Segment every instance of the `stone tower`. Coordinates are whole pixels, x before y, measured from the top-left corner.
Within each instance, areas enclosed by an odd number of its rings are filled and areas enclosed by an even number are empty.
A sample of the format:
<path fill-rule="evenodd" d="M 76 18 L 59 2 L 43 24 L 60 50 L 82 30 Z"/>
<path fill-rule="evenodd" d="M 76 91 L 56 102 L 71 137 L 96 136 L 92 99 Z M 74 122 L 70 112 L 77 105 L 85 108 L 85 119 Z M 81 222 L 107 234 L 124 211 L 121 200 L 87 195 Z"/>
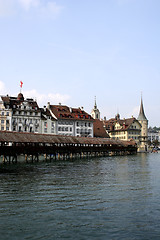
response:
<path fill-rule="evenodd" d="M 95 96 L 95 104 L 93 110 L 92 108 L 91 116 L 95 119 L 99 119 L 100 121 L 100 112 L 98 108 L 97 109 L 96 98 Z"/>
<path fill-rule="evenodd" d="M 137 119 L 141 125 L 142 126 L 141 129 L 141 134 L 139 140 L 140 140 L 139 151 L 147 151 L 147 147 L 148 135 L 148 121 L 145 115 L 143 105 L 142 96 L 141 98 L 141 102 L 139 115 Z"/>

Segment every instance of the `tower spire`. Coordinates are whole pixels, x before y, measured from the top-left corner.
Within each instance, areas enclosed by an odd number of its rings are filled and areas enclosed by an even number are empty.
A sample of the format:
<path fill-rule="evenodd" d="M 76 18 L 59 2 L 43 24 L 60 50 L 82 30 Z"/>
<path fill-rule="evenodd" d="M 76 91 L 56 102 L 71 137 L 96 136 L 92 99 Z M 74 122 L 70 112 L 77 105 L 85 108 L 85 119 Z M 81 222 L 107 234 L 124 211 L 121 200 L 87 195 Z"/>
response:
<path fill-rule="evenodd" d="M 97 109 L 96 99 L 96 95 L 95 97 L 95 102 L 94 109 Z"/>
<path fill-rule="evenodd" d="M 143 102 L 142 97 L 142 92 L 141 94 L 141 103 L 140 108 L 139 115 L 137 119 L 140 120 L 147 120 L 147 119 L 144 112 Z"/>

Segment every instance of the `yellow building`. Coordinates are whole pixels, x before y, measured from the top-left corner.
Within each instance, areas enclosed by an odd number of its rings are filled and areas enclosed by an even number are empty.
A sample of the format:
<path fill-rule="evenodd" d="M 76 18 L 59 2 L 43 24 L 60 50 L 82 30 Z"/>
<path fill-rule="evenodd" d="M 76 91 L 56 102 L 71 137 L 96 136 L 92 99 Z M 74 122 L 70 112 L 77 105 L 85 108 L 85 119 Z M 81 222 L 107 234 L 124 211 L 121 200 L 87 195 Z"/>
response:
<path fill-rule="evenodd" d="M 107 121 L 104 121 L 104 123 L 106 130 L 111 138 L 114 139 L 125 140 L 129 140 L 134 139 L 138 146 L 139 142 L 139 138 L 141 134 L 141 125 L 137 119 L 133 117 L 131 118 L 121 120 L 119 114 L 118 113 L 116 117 L 111 119 Z"/>

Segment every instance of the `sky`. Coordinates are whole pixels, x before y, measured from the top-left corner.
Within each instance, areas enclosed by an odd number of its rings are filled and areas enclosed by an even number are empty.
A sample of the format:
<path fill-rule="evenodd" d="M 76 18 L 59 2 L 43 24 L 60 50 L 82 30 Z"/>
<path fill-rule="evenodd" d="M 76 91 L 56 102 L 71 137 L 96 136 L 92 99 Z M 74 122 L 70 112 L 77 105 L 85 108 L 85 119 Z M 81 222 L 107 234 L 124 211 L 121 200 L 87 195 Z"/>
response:
<path fill-rule="evenodd" d="M 149 126 L 160 126 L 160 102 L 159 104 L 160 77 L 160 0 L 55 0 L 0 0 L 0 95 L 6 95 L 17 96 L 20 91 L 20 81 L 23 82 L 22 92 L 25 98 L 30 97 L 35 98 L 41 108 L 49 102 L 52 104 L 63 104 L 72 107 L 79 107 L 83 106 L 85 111 L 90 113 L 94 105 L 95 97 L 96 96 L 97 105 L 101 113 L 101 117 L 113 118 L 118 112 L 122 118 L 138 117 L 142 93 L 145 113 L 149 121 Z"/>

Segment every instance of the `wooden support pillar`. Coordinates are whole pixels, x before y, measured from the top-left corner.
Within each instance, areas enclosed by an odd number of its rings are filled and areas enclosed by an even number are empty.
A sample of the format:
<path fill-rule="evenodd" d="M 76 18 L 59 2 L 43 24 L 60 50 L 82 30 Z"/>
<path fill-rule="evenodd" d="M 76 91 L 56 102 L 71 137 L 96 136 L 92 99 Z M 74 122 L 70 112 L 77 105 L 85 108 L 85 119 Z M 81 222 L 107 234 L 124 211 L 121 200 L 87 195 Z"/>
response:
<path fill-rule="evenodd" d="M 6 162 L 6 158 L 4 154 L 3 156 L 3 164 L 7 163 Z"/>
<path fill-rule="evenodd" d="M 17 155 L 13 155 L 15 156 L 12 156 L 12 163 L 17 163 Z"/>
<path fill-rule="evenodd" d="M 27 164 L 28 160 L 28 156 L 29 155 L 25 154 L 25 161 Z"/>

